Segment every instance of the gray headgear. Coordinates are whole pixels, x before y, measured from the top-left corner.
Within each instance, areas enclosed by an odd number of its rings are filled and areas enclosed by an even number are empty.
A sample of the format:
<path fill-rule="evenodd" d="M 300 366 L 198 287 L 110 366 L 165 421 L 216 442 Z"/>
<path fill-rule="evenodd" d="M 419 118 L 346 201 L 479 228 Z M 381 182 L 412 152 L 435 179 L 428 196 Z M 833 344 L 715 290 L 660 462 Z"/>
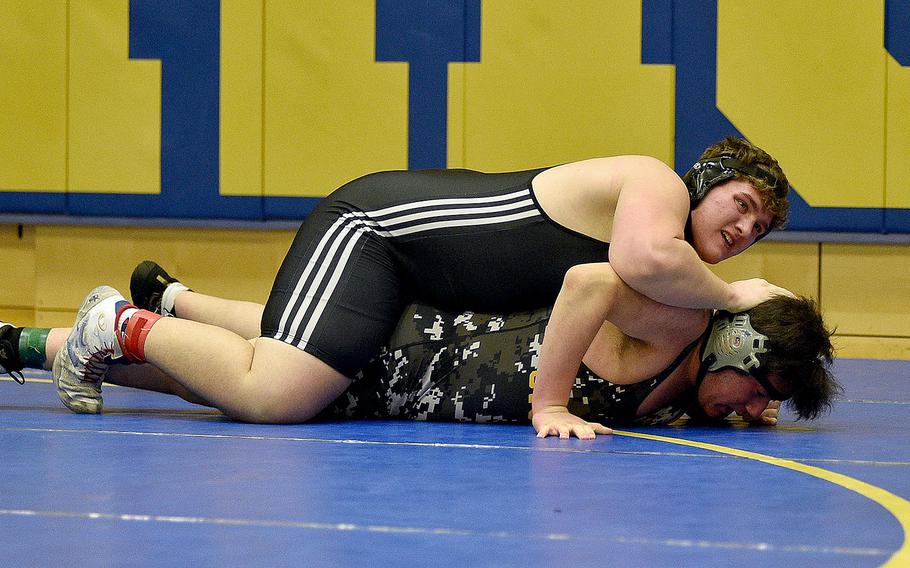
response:
<path fill-rule="evenodd" d="M 773 385 L 767 375 L 768 370 L 759 356 L 770 351 L 765 342 L 770 339 L 753 328 L 748 314 L 744 313 L 735 315 L 721 311 L 716 315 L 709 335 L 704 345 L 701 359 L 702 361 L 696 381 L 696 388 L 700 387 L 707 371 L 716 371 L 726 368 L 733 368 L 749 374 L 761 385 L 772 400 L 786 401 L 791 395 L 782 392 Z"/>
<path fill-rule="evenodd" d="M 758 332 L 751 326 L 749 314 L 721 314 L 715 320 L 702 357 L 703 364 L 707 365 L 707 371 L 715 371 L 729 367 L 735 368 L 750 374 L 755 374 L 761 365 L 758 355 L 768 351 L 764 344 L 769 338 Z"/>

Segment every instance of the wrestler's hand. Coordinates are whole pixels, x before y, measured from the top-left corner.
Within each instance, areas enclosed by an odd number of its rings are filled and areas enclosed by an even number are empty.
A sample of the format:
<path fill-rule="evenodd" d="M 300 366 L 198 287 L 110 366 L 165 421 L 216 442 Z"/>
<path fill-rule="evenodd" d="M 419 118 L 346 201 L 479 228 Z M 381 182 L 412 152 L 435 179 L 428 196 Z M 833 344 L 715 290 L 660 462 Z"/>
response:
<path fill-rule="evenodd" d="M 768 426 L 775 426 L 778 422 L 779 412 L 781 401 L 770 401 L 767 407 L 760 416 L 754 417 L 747 415 L 742 416 L 743 419 L 753 425 Z"/>
<path fill-rule="evenodd" d="M 796 297 L 793 293 L 786 289 L 770 283 L 763 279 L 756 278 L 745 280 L 735 281 L 730 284 L 733 292 L 733 297 L 728 305 L 725 309 L 733 313 L 745 311 L 754 307 L 761 303 L 770 299 L 776 296 L 783 296 Z"/>
<path fill-rule="evenodd" d="M 594 439 L 597 434 L 611 434 L 612 430 L 598 423 L 588 422 L 570 413 L 565 406 L 549 406 L 533 413 L 532 424 L 537 432 L 537 437 L 544 438 L 551 435 L 558 436 L 563 439 L 567 439 L 573 434 L 580 439 Z"/>

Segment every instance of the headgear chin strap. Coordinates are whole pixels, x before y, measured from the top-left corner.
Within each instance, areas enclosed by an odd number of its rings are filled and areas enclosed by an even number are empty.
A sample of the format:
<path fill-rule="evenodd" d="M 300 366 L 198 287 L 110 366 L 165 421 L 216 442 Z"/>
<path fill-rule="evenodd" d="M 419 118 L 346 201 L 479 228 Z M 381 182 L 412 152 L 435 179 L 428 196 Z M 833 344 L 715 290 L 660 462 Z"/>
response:
<path fill-rule="evenodd" d="M 768 352 L 766 344 L 770 339 L 754 329 L 751 324 L 749 315 L 744 313 L 735 315 L 725 312 L 719 312 L 716 316 L 702 353 L 702 369 L 706 372 L 718 371 L 727 368 L 734 368 L 755 378 L 773 400 L 784 400 L 789 398 L 774 387 L 767 378 L 767 371 L 760 356 Z"/>

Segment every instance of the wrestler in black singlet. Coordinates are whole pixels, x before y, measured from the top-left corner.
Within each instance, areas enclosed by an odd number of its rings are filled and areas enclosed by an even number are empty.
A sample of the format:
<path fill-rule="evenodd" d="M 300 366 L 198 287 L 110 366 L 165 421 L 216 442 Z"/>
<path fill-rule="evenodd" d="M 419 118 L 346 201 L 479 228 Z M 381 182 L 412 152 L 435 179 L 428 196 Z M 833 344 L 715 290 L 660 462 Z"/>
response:
<path fill-rule="evenodd" d="M 351 378 L 387 343 L 406 305 L 416 300 L 457 312 L 468 309 L 506 313 L 553 305 L 566 271 L 575 264 L 608 261 L 608 244 L 565 228 L 546 216 L 534 197 L 531 182 L 539 170 L 493 174 L 465 170 L 387 171 L 354 180 L 327 197 L 303 223 L 277 276 L 262 318 L 263 336 L 279 339 L 309 352 Z"/>
<path fill-rule="evenodd" d="M 366 366 L 348 390 L 323 412 L 322 418 L 384 419 L 389 418 L 435 421 L 497 422 L 526 424 L 530 422 L 532 382 L 537 370 L 539 352 L 550 313 L 549 308 L 503 316 L 470 313 L 454 314 L 421 305 L 410 305 L 395 330 L 390 346 Z M 576 378 L 568 404 L 569 411 L 587 420 L 613 425 L 622 424 L 651 425 L 671 423 L 680 417 L 694 402 L 694 392 L 688 392 L 665 407 L 641 417 L 636 416 L 639 406 L 678 366 L 697 344 L 697 340 L 684 350 L 668 368 L 653 378 L 630 385 L 617 385 L 597 376 L 583 365 Z"/>

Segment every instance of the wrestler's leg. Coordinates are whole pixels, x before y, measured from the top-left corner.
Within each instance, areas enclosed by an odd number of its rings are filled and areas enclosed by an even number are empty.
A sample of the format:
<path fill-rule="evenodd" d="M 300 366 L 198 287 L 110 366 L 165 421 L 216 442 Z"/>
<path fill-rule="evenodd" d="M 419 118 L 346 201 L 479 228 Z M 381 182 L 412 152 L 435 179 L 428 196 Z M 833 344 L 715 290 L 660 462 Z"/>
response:
<path fill-rule="evenodd" d="M 289 423 L 309 420 L 343 392 L 350 383 L 349 379 L 312 355 L 278 340 L 260 337 L 249 341 L 225 329 L 186 320 L 167 318 L 158 321 L 147 337 L 145 345 L 145 358 L 190 390 L 197 393 L 230 416 L 240 420 L 263 423 Z"/>
<path fill-rule="evenodd" d="M 212 404 L 194 393 L 151 364 L 142 364 L 140 365 L 113 365 L 109 368 L 105 378 L 105 383 L 115 385 L 177 396 L 189 402 L 205 406 L 213 406 Z"/>
<path fill-rule="evenodd" d="M 264 305 L 251 302 L 225 299 L 207 295 L 192 291 L 184 291 L 175 296 L 175 315 L 180 318 L 224 328 L 246 339 L 258 338 L 261 334 L 260 329 Z"/>
<path fill-rule="evenodd" d="M 109 369 L 107 363 L 125 356 L 134 363 L 151 363 L 186 388 L 231 416 L 240 420 L 272 423 L 305 421 L 312 417 L 345 389 L 350 381 L 314 356 L 277 340 L 260 338 L 250 341 L 226 329 L 177 318 L 165 318 L 131 306 L 117 291 L 109 287 L 99 287 L 91 292 L 81 307 L 73 329 L 54 359 L 53 374 L 61 400 L 72 410 L 79 413 L 99 413 L 102 407 L 101 383 Z"/>
<path fill-rule="evenodd" d="M 260 336 L 260 325 L 264 306 L 258 303 L 220 298 L 195 292 L 173 277 L 162 267 L 154 261 L 145 260 L 136 266 L 131 276 L 130 289 L 132 301 L 138 307 L 163 315 L 173 315 L 181 318 L 217 326 L 227 329 L 247 339 L 251 339 Z"/>
<path fill-rule="evenodd" d="M 311 226 L 303 225 L 277 276 L 261 322 L 262 336 L 248 341 L 227 329 L 176 318 L 159 318 L 145 333 L 144 358 L 231 416 L 249 422 L 301 422 L 311 419 L 347 389 L 353 376 L 385 345 L 404 307 L 401 281 L 398 277 L 398 266 L 384 241 L 352 221 L 351 226 L 313 235 Z M 142 337 L 144 332 L 133 330 L 134 337 Z"/>
<path fill-rule="evenodd" d="M 178 396 L 189 402 L 205 406 L 213 406 L 211 403 L 191 391 L 152 364 L 143 364 L 141 365 L 113 365 L 109 368 L 105 379 L 106 383 L 114 384 L 119 386 L 133 388 Z"/>
<path fill-rule="evenodd" d="M 66 340 L 71 328 L 41 328 L 25 327 L 19 328 L 5 323 L 0 331 L 0 344 L 6 341 L 5 345 L 0 346 L 0 364 L 6 371 L 20 371 L 27 368 L 51 370 L 54 359 Z M 211 406 L 202 397 L 197 396 L 152 365 L 115 365 L 109 368 L 105 381 L 117 385 L 176 395 L 190 402 Z"/>
<path fill-rule="evenodd" d="M 194 393 L 236 419 L 264 423 L 304 422 L 315 416 L 349 386 L 350 379 L 376 352 L 389 335 L 401 311 L 400 285 L 382 243 L 369 242 L 345 250 L 344 262 L 300 263 L 300 253 L 286 260 L 285 279 L 280 272 L 261 326 L 267 336 L 249 340 L 229 330 L 190 320 L 164 317 L 130 306 L 116 290 L 103 286 L 92 291 L 78 311 L 75 327 L 54 361 L 54 375 L 62 401 L 73 411 L 85 414 L 102 411 L 101 383 L 107 370 L 106 362 L 126 355 L 133 362 L 150 362 Z M 328 271 L 320 269 L 315 284 L 307 278 L 309 266 L 328 266 Z M 306 291 L 309 284 L 316 295 Z"/>

